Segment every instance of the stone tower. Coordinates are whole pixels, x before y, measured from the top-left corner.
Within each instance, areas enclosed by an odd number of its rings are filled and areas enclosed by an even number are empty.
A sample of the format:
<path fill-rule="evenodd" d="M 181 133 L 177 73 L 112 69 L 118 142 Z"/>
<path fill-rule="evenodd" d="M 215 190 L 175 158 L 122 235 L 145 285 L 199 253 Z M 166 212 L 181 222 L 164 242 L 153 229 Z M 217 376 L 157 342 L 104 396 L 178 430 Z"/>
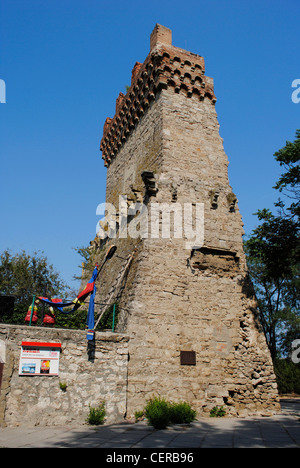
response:
<path fill-rule="evenodd" d="M 96 238 L 93 243 L 98 261 L 109 245 L 116 244 L 116 254 L 107 264 L 98 281 L 97 302 L 117 301 L 119 305 L 119 317 L 117 330 L 130 336 L 127 400 L 127 417 L 143 408 L 147 399 L 156 394 L 173 401 L 186 400 L 196 409 L 199 415 L 207 415 L 212 407 L 223 405 L 228 415 L 239 416 L 258 414 L 271 414 L 279 410 L 277 387 L 270 356 L 263 332 L 258 320 L 255 298 L 248 278 L 242 239 L 243 227 L 236 198 L 229 184 L 227 167 L 229 162 L 224 151 L 215 108 L 216 99 L 212 79 L 206 76 L 203 57 L 173 46 L 171 30 L 156 24 L 150 39 L 150 53 L 143 63 L 136 63 L 132 71 L 131 85 L 126 94 L 120 93 L 116 101 L 115 117 L 106 119 L 100 147 L 107 170 L 106 204 L 115 207 L 102 225 L 102 239 Z M 133 260 L 122 277 L 128 257 Z"/>

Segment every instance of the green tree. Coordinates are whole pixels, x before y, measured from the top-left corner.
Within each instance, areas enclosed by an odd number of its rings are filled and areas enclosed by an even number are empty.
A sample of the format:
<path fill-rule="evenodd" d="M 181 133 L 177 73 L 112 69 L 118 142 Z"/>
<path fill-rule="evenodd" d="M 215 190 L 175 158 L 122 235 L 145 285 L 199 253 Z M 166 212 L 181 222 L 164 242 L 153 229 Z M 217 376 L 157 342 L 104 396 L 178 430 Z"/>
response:
<path fill-rule="evenodd" d="M 79 267 L 81 271 L 80 270 L 80 275 L 73 275 L 73 279 L 78 280 L 84 280 L 88 278 L 92 272 L 95 266 L 95 258 L 94 252 L 95 254 L 95 249 L 90 245 L 86 247 L 84 246 L 73 248 L 80 256 L 82 261 L 81 260 L 81 264 Z"/>
<path fill-rule="evenodd" d="M 261 321 L 272 357 L 276 358 L 278 351 L 278 346 L 292 325 L 295 326 L 299 307 L 299 259 L 299 241 L 297 225 L 293 220 L 274 216 L 268 209 L 257 212 L 258 218 L 262 222 L 252 233 L 249 239 L 245 243 L 249 271 L 253 281 L 259 306 Z"/>
<path fill-rule="evenodd" d="M 285 204 L 281 199 L 276 205 L 284 209 L 285 215 L 289 216 L 299 221 L 300 213 L 300 129 L 296 130 L 295 141 L 291 142 L 287 141 L 285 147 L 274 153 L 275 158 L 280 164 L 280 166 L 284 168 L 285 172 L 281 175 L 274 188 L 285 195 L 291 200 L 291 204 L 286 209 Z"/>
<path fill-rule="evenodd" d="M 47 257 L 44 256 L 42 252 L 35 252 L 31 255 L 27 254 L 24 250 L 14 255 L 7 249 L 0 254 L 0 294 L 5 296 L 7 295 L 15 297 L 15 320 L 18 321 L 22 318 L 22 322 L 24 322 L 24 315 L 32 301 L 33 296 L 43 296 L 47 290 L 47 297 L 58 297 L 65 298 L 69 291 L 69 289 L 65 282 L 61 279 L 59 273 L 55 271 L 53 266 L 48 261 Z M 19 313 L 20 317 L 17 317 Z"/>
<path fill-rule="evenodd" d="M 300 337 L 300 314 L 299 310 L 300 292 L 300 254 L 299 231 L 300 189 L 300 130 L 297 129 L 295 142 L 286 142 L 286 146 L 274 154 L 275 158 L 285 170 L 274 187 L 287 197 L 284 203 L 281 199 L 274 205 L 280 208 L 280 212 L 276 215 L 272 214 L 270 210 L 264 209 L 256 213 L 261 224 L 252 232 L 249 239 L 245 242 L 245 246 L 250 274 L 252 278 L 258 300 L 261 320 L 273 360 L 281 351 L 284 355 L 289 354 L 291 344 L 293 340 Z"/>

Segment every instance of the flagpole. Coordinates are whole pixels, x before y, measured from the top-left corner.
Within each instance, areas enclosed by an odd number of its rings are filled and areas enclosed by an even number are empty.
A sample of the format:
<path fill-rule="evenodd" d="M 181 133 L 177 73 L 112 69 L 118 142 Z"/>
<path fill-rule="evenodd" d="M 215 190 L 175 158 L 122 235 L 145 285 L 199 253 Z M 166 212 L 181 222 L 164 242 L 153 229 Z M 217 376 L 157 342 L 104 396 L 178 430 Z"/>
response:
<path fill-rule="evenodd" d="M 114 302 L 113 309 L 113 319 L 112 328 L 112 332 L 114 332 L 115 322 L 115 311 L 116 305 Z"/>

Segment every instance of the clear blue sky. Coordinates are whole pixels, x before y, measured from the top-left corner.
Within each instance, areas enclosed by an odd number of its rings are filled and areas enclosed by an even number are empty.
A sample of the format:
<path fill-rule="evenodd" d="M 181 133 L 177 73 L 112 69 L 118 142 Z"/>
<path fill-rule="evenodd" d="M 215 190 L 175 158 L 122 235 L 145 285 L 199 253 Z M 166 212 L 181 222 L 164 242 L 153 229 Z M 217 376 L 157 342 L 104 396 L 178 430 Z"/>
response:
<path fill-rule="evenodd" d="M 258 224 L 254 212 L 263 207 L 271 208 L 278 195 L 272 188 L 281 171 L 272 154 L 295 137 L 295 129 L 300 128 L 300 105 L 292 102 L 292 80 L 300 78 L 300 58 L 299 35 L 300 15 L 299 0 L 191 0 L 187 2 L 176 0 L 134 0 L 109 2 L 100 0 L 0 0 L 0 78 L 6 82 L 6 104 L 0 104 L 0 146 L 1 168 L 0 203 L 0 252 L 9 247 L 12 252 L 42 250 L 66 282 L 76 288 L 71 276 L 79 273 L 80 256 L 71 248 L 87 245 L 95 234 L 97 204 L 105 202 L 105 187 L 106 173 L 99 148 L 105 117 L 114 115 L 115 100 L 130 82 L 132 69 L 136 61 L 143 62 L 149 52 L 150 34 L 156 22 L 172 29 L 174 45 L 204 56 L 207 75 L 214 78 L 220 131 L 229 160 L 230 183 L 238 198 L 247 234 Z"/>

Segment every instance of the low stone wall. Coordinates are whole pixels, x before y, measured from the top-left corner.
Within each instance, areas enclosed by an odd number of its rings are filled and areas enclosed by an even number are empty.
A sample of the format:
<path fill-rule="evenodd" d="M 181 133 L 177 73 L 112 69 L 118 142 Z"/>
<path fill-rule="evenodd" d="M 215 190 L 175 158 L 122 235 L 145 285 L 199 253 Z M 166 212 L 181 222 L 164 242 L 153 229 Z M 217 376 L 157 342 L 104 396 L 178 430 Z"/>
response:
<path fill-rule="evenodd" d="M 84 424 L 89 413 L 89 406 L 96 407 L 104 400 L 106 405 L 107 423 L 114 423 L 122 421 L 126 413 L 128 346 L 129 339 L 127 335 L 108 332 L 96 332 L 94 347 L 88 346 L 85 331 L 9 325 L 0 324 L 0 341 L 1 359 L 4 363 L 0 393 L 0 426 L 21 426 L 79 424 Z M 41 375 L 37 376 L 19 375 L 19 368 L 20 354 L 22 341 L 61 343 L 61 349 L 58 376 Z M 67 384 L 66 391 L 61 390 L 60 383 Z"/>

